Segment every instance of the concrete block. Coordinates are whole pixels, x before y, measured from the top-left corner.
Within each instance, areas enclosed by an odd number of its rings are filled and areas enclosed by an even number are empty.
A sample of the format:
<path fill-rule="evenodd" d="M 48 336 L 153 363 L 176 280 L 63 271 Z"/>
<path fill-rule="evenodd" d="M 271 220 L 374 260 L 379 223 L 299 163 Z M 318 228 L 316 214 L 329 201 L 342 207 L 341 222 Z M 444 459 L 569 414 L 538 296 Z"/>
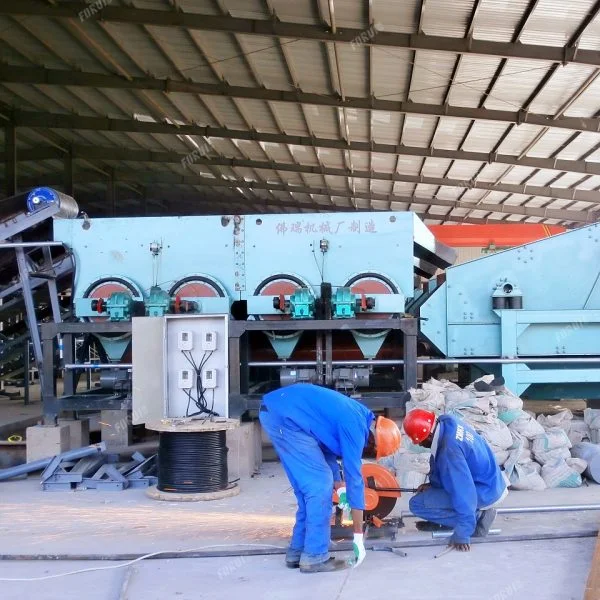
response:
<path fill-rule="evenodd" d="M 101 413 L 100 423 L 101 427 L 101 440 L 105 442 L 108 449 L 124 448 L 131 445 L 132 437 L 132 427 L 130 417 L 127 411 L 115 410 L 103 410 Z"/>
<path fill-rule="evenodd" d="M 70 439 L 69 449 L 75 449 L 90 445 L 89 444 L 89 419 L 73 419 L 59 418 L 57 420 L 59 425 L 66 425 L 69 427 Z"/>
<path fill-rule="evenodd" d="M 30 462 L 41 459 L 51 457 L 69 450 L 70 436 L 70 430 L 68 425 L 61 425 L 49 427 L 38 425 L 26 429 L 26 450 L 27 462 Z"/>
<path fill-rule="evenodd" d="M 228 469 L 229 479 L 248 478 L 259 471 L 262 461 L 262 441 L 260 425 L 258 421 L 241 423 L 240 427 L 227 431 L 228 463 Z"/>

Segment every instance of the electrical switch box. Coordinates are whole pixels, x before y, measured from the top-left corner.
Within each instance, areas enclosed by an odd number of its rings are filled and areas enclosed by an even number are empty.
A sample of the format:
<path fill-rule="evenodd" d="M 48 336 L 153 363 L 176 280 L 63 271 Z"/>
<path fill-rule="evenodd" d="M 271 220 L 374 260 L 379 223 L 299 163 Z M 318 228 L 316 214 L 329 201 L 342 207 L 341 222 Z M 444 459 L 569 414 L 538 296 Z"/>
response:
<path fill-rule="evenodd" d="M 188 314 L 166 315 L 162 317 L 133 317 L 132 322 L 133 349 L 132 354 L 132 422 L 136 424 L 147 423 L 166 418 L 185 418 L 193 414 L 210 417 L 213 413 L 221 417 L 229 417 L 229 314 Z"/>
<path fill-rule="evenodd" d="M 213 389 L 217 387 L 217 369 L 213 368 L 205 368 L 202 373 L 202 386 L 206 389 Z"/>
<path fill-rule="evenodd" d="M 217 331 L 207 331 L 203 333 L 202 340 L 202 351 L 212 352 L 217 349 Z"/>
<path fill-rule="evenodd" d="M 179 332 L 178 339 L 178 349 L 182 351 L 191 351 L 193 348 L 193 332 L 185 330 Z"/>
<path fill-rule="evenodd" d="M 193 380 L 193 374 L 192 370 L 188 369 L 184 369 L 179 371 L 178 378 L 178 387 L 181 389 L 191 389 Z"/>

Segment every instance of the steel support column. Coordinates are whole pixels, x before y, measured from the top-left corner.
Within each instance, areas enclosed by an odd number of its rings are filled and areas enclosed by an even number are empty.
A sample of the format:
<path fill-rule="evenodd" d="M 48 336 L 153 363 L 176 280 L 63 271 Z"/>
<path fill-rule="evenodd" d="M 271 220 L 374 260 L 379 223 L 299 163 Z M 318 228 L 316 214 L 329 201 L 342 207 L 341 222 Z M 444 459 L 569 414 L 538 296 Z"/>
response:
<path fill-rule="evenodd" d="M 16 195 L 17 191 L 17 162 L 16 139 L 16 127 L 11 124 L 5 126 L 5 193 L 7 197 Z"/>
<path fill-rule="evenodd" d="M 64 156 L 63 162 L 64 166 L 64 182 L 63 189 L 66 194 L 72 197 L 74 196 L 73 169 L 73 157 L 71 151 L 68 154 Z"/>

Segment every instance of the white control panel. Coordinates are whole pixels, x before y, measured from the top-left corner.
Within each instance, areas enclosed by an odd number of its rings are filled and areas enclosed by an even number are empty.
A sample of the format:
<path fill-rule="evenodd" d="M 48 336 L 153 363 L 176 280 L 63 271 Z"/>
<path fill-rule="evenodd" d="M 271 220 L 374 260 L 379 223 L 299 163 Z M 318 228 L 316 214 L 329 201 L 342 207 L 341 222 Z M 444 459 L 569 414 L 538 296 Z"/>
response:
<path fill-rule="evenodd" d="M 215 351 L 217 348 L 217 331 L 207 331 L 203 333 L 202 342 L 202 350 L 207 351 Z"/>
<path fill-rule="evenodd" d="M 217 368 L 208 368 L 203 370 L 201 380 L 203 387 L 207 389 L 213 389 L 217 387 Z"/>
<path fill-rule="evenodd" d="M 193 333 L 187 330 L 179 332 L 178 339 L 178 346 L 179 350 L 186 351 L 191 351 L 193 348 Z"/>
<path fill-rule="evenodd" d="M 168 315 L 164 317 L 133 317 L 133 423 L 138 424 L 164 418 L 195 418 L 228 417 L 229 396 L 229 380 L 228 315 Z"/>
<path fill-rule="evenodd" d="M 187 369 L 179 370 L 178 377 L 178 387 L 181 389 L 191 389 L 195 378 L 195 374 L 191 370 Z"/>

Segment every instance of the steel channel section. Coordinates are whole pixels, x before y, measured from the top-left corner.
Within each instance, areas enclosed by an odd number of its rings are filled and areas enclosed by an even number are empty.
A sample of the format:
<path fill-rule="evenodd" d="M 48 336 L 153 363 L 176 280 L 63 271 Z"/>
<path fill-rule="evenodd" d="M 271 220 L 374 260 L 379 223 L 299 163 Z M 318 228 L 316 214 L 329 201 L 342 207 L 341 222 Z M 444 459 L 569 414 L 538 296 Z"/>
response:
<path fill-rule="evenodd" d="M 58 204 L 51 204 L 44 208 L 31 214 L 23 213 L 19 213 L 14 217 L 0 224 L 0 236 L 5 240 L 15 237 L 24 231 L 50 218 L 60 211 L 60 207 Z"/>
<path fill-rule="evenodd" d="M 600 504 L 579 504 L 577 505 L 551 505 L 545 506 L 541 505 L 520 507 L 501 507 L 496 509 L 498 514 L 514 514 L 537 513 L 571 512 L 579 512 L 596 510 L 600 510 Z M 401 511 L 401 518 L 416 517 L 411 511 L 407 510 L 405 511 Z"/>
<path fill-rule="evenodd" d="M 31 338 L 33 345 L 34 354 L 36 365 L 40 373 L 40 377 L 42 377 L 42 350 L 40 334 L 38 328 L 32 291 L 30 285 L 29 272 L 25 254 L 23 248 L 16 248 L 15 250 L 20 279 L 22 286 L 23 299 L 26 310 L 26 317 Z"/>
<path fill-rule="evenodd" d="M 404 365 L 404 386 L 406 390 L 417 386 L 417 344 L 418 320 L 413 318 L 401 318 L 395 317 L 388 319 L 364 320 L 358 319 L 283 321 L 275 323 L 271 321 L 231 321 L 229 326 L 230 370 L 230 415 L 239 416 L 247 410 L 258 410 L 261 396 L 245 393 L 242 389 L 243 384 L 247 390 L 247 379 L 242 379 L 236 365 L 248 367 L 254 363 L 243 363 L 241 359 L 240 345 L 247 331 L 315 331 L 319 334 L 330 334 L 334 331 L 369 330 L 389 329 L 402 331 L 404 338 L 404 361 L 386 361 L 391 363 Z M 406 392 L 363 394 L 357 400 L 374 410 L 381 409 L 403 409 L 410 395 Z M 332 347 L 328 357 L 327 339 L 325 339 L 325 361 L 321 363 L 326 373 L 333 368 Z M 275 366 L 283 366 L 288 363 L 282 362 L 266 363 Z M 368 364 L 372 361 L 361 361 L 361 364 Z M 319 366 L 319 361 L 310 363 Z"/>
<path fill-rule="evenodd" d="M 74 394 L 76 372 L 72 369 L 65 370 L 65 395 L 59 398 L 56 394 L 56 377 L 55 362 L 57 339 L 59 335 L 63 336 L 63 359 L 68 364 L 72 364 L 74 359 L 74 336 L 83 333 L 101 334 L 106 333 L 131 333 L 131 322 L 104 322 L 100 323 L 88 322 L 50 322 L 40 324 L 41 331 L 43 359 L 40 371 L 40 376 L 42 388 L 43 418 L 44 425 L 54 425 L 61 411 L 86 410 L 123 410 L 131 408 L 131 399 L 126 395 L 89 393 L 85 394 Z"/>

